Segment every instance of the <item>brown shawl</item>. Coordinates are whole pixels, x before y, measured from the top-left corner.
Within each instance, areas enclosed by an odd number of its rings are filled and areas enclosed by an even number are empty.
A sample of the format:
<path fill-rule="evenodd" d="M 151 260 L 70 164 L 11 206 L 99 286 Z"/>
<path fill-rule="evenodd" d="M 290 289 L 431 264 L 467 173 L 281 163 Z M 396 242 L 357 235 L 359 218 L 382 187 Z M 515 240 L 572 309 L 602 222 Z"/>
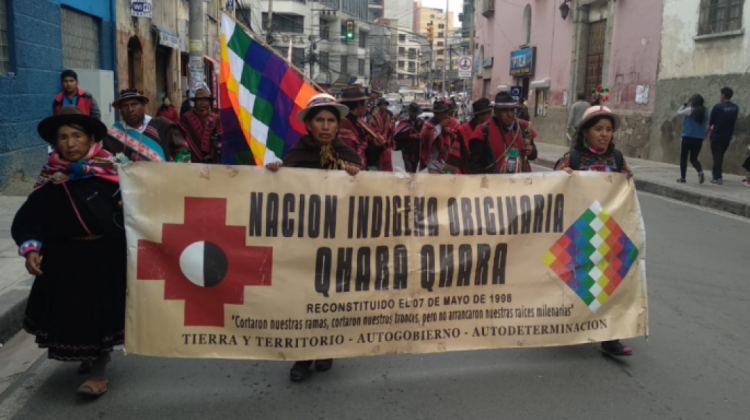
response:
<path fill-rule="evenodd" d="M 336 137 L 332 143 L 322 147 L 313 141 L 309 135 L 305 135 L 286 153 L 283 159 L 284 166 L 289 167 L 294 167 L 318 169 L 344 169 L 347 167 L 353 167 L 362 168 L 359 163 L 361 159 L 354 150 L 344 143 L 340 138 Z"/>

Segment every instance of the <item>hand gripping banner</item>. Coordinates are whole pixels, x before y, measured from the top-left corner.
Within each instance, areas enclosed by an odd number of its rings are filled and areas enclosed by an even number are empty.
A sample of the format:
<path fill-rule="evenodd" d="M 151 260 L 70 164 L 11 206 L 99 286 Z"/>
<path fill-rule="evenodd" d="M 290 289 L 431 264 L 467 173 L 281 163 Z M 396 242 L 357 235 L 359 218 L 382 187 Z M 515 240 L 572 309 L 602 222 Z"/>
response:
<path fill-rule="evenodd" d="M 168 357 L 293 360 L 353 357 L 369 355 L 568 345 L 648 335 L 648 316 L 645 271 L 645 233 L 634 184 L 623 175 L 592 173 L 541 173 L 505 176 L 398 175 L 368 172 L 352 177 L 343 172 L 283 168 L 275 173 L 255 167 L 139 163 L 120 168 L 128 244 L 128 287 L 126 342 L 127 353 Z"/>

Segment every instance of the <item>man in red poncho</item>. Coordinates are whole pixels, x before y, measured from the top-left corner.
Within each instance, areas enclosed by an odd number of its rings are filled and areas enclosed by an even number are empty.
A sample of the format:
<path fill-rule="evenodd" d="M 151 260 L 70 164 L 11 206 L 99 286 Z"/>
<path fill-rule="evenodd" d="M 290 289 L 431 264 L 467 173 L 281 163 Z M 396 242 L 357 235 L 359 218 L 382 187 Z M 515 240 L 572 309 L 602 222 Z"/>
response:
<path fill-rule="evenodd" d="M 477 128 L 491 119 L 493 109 L 489 100 L 485 98 L 481 98 L 472 104 L 472 119 L 459 127 L 460 136 L 454 142 L 449 151 L 444 168 L 444 173 L 460 174 L 464 174 L 468 173 L 469 147 L 470 142 Z"/>
<path fill-rule="evenodd" d="M 470 155 L 467 164 L 467 172 L 474 174 L 490 174 L 494 173 L 507 174 L 531 172 L 531 167 L 529 161 L 536 159 L 537 151 L 534 141 L 537 135 L 528 122 L 517 118 L 516 111 L 518 105 L 515 99 L 507 92 L 501 92 L 496 95 L 494 107 L 494 115 L 490 120 L 479 126 L 474 132 L 468 146 Z"/>
<path fill-rule="evenodd" d="M 449 115 L 450 109 L 449 105 L 444 101 L 437 101 L 433 106 L 433 118 L 429 119 L 425 124 L 421 134 L 420 163 L 420 169 L 427 167 L 429 173 L 437 174 L 442 173 L 450 148 L 456 139 L 460 138 L 460 125 L 457 120 Z"/>

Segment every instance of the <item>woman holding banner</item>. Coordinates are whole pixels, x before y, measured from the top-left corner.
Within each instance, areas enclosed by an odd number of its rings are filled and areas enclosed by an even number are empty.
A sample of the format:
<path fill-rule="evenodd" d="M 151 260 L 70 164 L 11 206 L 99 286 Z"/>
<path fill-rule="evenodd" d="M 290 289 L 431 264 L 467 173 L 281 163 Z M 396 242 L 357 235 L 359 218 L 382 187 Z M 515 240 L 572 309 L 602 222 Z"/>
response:
<path fill-rule="evenodd" d="M 589 108 L 585 113 L 582 120 L 577 128 L 577 133 L 574 145 L 570 152 L 564 155 L 557 163 L 555 169 L 564 171 L 571 174 L 575 171 L 588 171 L 624 173 L 630 178 L 632 174 L 621 152 L 617 150 L 612 142 L 615 130 L 620 126 L 620 117 L 612 112 L 608 107 L 597 105 Z M 632 349 L 624 345 L 618 340 L 601 342 L 602 351 L 610 355 L 621 356 L 632 355 Z"/>
<path fill-rule="evenodd" d="M 297 119 L 305 124 L 308 134 L 300 138 L 297 144 L 292 147 L 285 155 L 282 162 L 275 162 L 265 165 L 269 170 L 276 172 L 283 166 L 301 168 L 329 170 L 344 170 L 349 174 L 353 176 L 357 174 L 361 168 L 362 158 L 339 138 L 340 123 L 343 117 L 347 115 L 350 109 L 346 106 L 338 103 L 333 96 L 326 94 L 319 94 L 310 99 L 307 107 L 298 113 Z M 297 361 L 293 366 L 290 372 L 290 379 L 295 382 L 303 381 L 310 375 L 313 362 L 318 372 L 331 370 L 333 359 L 311 361 Z"/>
<path fill-rule="evenodd" d="M 113 156 L 102 148 L 100 141 L 107 135 L 107 128 L 101 121 L 86 115 L 75 106 L 65 106 L 58 115 L 47 118 L 38 125 L 38 134 L 55 149 L 44 166 L 35 188 L 14 218 L 11 233 L 19 248 L 19 254 L 26 258 L 26 270 L 36 277 L 30 295 L 23 324 L 25 330 L 34 335 L 40 348 L 47 348 L 49 359 L 82 362 L 78 373 L 90 376 L 78 389 L 79 395 L 100 396 L 107 391 L 106 367 L 113 347 L 124 343 L 125 294 L 126 288 L 126 244 L 117 173 Z"/>

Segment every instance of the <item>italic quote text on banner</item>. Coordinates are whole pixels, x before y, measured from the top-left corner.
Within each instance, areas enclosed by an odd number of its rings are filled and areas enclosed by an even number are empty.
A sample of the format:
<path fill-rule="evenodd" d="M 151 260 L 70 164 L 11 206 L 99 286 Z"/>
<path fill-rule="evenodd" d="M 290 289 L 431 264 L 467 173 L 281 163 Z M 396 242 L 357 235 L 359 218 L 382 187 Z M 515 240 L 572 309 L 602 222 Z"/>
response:
<path fill-rule="evenodd" d="M 398 353 L 424 353 L 481 349 L 567 345 L 647 335 L 648 319 L 644 255 L 645 233 L 634 184 L 622 175 L 545 173 L 510 176 L 478 176 L 416 175 L 400 177 L 383 173 L 362 173 L 353 178 L 342 171 L 329 172 L 283 168 L 275 174 L 261 167 L 151 164 L 132 164 L 120 170 L 124 197 L 129 256 L 126 348 L 129 353 L 156 356 L 283 360 L 322 359 Z"/>

